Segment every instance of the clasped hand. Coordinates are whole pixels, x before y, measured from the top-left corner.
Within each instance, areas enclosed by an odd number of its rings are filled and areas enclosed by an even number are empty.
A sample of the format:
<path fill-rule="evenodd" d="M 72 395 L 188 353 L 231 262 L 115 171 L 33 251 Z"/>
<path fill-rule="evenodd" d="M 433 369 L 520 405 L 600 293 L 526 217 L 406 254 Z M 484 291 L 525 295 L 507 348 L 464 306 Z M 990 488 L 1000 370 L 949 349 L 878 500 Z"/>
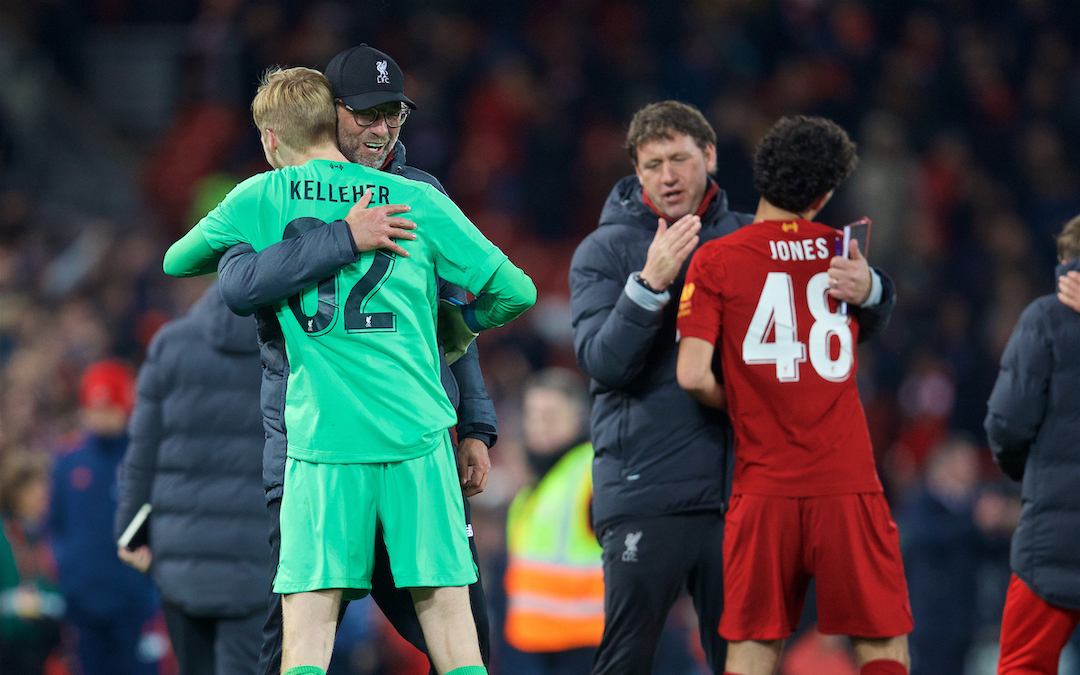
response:
<path fill-rule="evenodd" d="M 866 260 L 859 250 L 857 242 L 853 240 L 850 244 L 850 257 L 835 256 L 831 259 L 828 273 L 829 279 L 829 295 L 836 300 L 858 306 L 867 301 L 872 289 L 872 282 L 870 270 Z"/>

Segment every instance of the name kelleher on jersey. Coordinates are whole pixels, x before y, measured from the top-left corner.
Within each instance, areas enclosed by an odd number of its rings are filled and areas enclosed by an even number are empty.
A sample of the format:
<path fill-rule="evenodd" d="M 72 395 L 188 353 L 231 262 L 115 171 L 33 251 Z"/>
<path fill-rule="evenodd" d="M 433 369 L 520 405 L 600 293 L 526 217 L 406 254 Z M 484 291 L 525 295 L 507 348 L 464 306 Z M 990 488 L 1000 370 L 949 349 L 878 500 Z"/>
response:
<path fill-rule="evenodd" d="M 358 201 L 368 189 L 373 193 L 371 205 L 390 204 L 390 188 L 384 185 L 372 184 L 336 185 L 315 180 L 290 180 L 289 196 L 291 200 L 321 201 L 346 203 L 350 204 Z"/>

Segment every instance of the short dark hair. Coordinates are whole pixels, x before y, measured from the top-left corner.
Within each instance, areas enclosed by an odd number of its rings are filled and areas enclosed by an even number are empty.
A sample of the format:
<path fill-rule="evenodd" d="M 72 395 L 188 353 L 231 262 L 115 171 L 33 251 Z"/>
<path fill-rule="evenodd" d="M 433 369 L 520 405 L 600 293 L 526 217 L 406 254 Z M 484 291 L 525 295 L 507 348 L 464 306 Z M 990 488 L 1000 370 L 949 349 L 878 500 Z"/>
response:
<path fill-rule="evenodd" d="M 646 143 L 657 140 L 672 140 L 677 132 L 692 137 L 703 152 L 708 144 L 715 144 L 716 138 L 715 131 L 700 111 L 691 105 L 672 100 L 668 100 L 647 105 L 636 113 L 630 123 L 625 144 L 626 149 L 633 164 L 637 165 L 637 154 L 640 147 Z"/>
<path fill-rule="evenodd" d="M 761 196 L 772 205 L 794 213 L 801 213 L 807 210 L 815 200 L 836 188 L 853 170 L 857 162 L 856 145 L 842 128 L 826 118 L 801 116 L 788 116 L 778 121 L 757 147 L 754 157 L 754 183 Z"/>
<path fill-rule="evenodd" d="M 1066 224 L 1056 239 L 1058 256 L 1059 261 L 1066 262 L 1080 257 L 1080 216 L 1076 216 Z"/>

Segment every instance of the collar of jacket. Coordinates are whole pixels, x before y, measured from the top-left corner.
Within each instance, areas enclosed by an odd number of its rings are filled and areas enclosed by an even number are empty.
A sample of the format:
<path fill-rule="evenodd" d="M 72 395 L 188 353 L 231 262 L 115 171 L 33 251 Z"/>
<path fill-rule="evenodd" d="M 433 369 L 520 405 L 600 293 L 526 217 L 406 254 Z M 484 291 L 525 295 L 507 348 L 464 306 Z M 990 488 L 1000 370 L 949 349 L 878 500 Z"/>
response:
<path fill-rule="evenodd" d="M 619 180 L 613 188 L 602 209 L 597 227 L 612 225 L 631 226 L 654 232 L 657 226 L 657 214 L 644 202 L 644 191 L 635 174 L 630 174 Z M 707 228 L 723 220 L 729 212 L 727 206 L 727 199 L 723 190 L 718 188 L 710 200 L 703 199 L 701 209 L 702 228 Z"/>
<path fill-rule="evenodd" d="M 1063 276 L 1070 271 L 1080 271 L 1080 258 L 1077 258 L 1058 264 L 1055 269 L 1055 286 L 1056 284 L 1056 278 Z"/>
<path fill-rule="evenodd" d="M 719 188 L 716 182 L 710 176 L 708 179 L 708 186 L 701 203 L 695 214 L 699 218 L 703 217 L 708 210 L 712 202 L 719 193 Z M 664 218 L 669 224 L 676 222 L 660 212 L 651 199 L 646 191 L 642 187 L 642 197 L 643 203 L 659 217 Z"/>
<path fill-rule="evenodd" d="M 401 173 L 401 168 L 406 164 L 406 152 L 403 143 L 399 140 L 397 140 L 394 147 L 383 164 L 378 170 L 391 173 Z"/>

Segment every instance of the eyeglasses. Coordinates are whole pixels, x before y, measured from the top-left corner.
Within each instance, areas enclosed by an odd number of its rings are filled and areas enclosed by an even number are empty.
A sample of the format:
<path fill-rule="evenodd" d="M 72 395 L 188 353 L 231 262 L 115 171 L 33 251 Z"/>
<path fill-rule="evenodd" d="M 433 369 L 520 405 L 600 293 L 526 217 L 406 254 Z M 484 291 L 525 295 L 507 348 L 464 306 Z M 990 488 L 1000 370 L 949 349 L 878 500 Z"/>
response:
<path fill-rule="evenodd" d="M 337 102 L 353 115 L 354 119 L 359 126 L 367 127 L 374 125 L 378 120 L 381 115 L 384 119 L 388 128 L 397 128 L 401 126 L 407 118 L 410 111 L 406 106 L 402 105 L 395 109 L 386 110 L 384 109 L 370 108 L 359 110 L 355 110 L 340 100 Z"/>

